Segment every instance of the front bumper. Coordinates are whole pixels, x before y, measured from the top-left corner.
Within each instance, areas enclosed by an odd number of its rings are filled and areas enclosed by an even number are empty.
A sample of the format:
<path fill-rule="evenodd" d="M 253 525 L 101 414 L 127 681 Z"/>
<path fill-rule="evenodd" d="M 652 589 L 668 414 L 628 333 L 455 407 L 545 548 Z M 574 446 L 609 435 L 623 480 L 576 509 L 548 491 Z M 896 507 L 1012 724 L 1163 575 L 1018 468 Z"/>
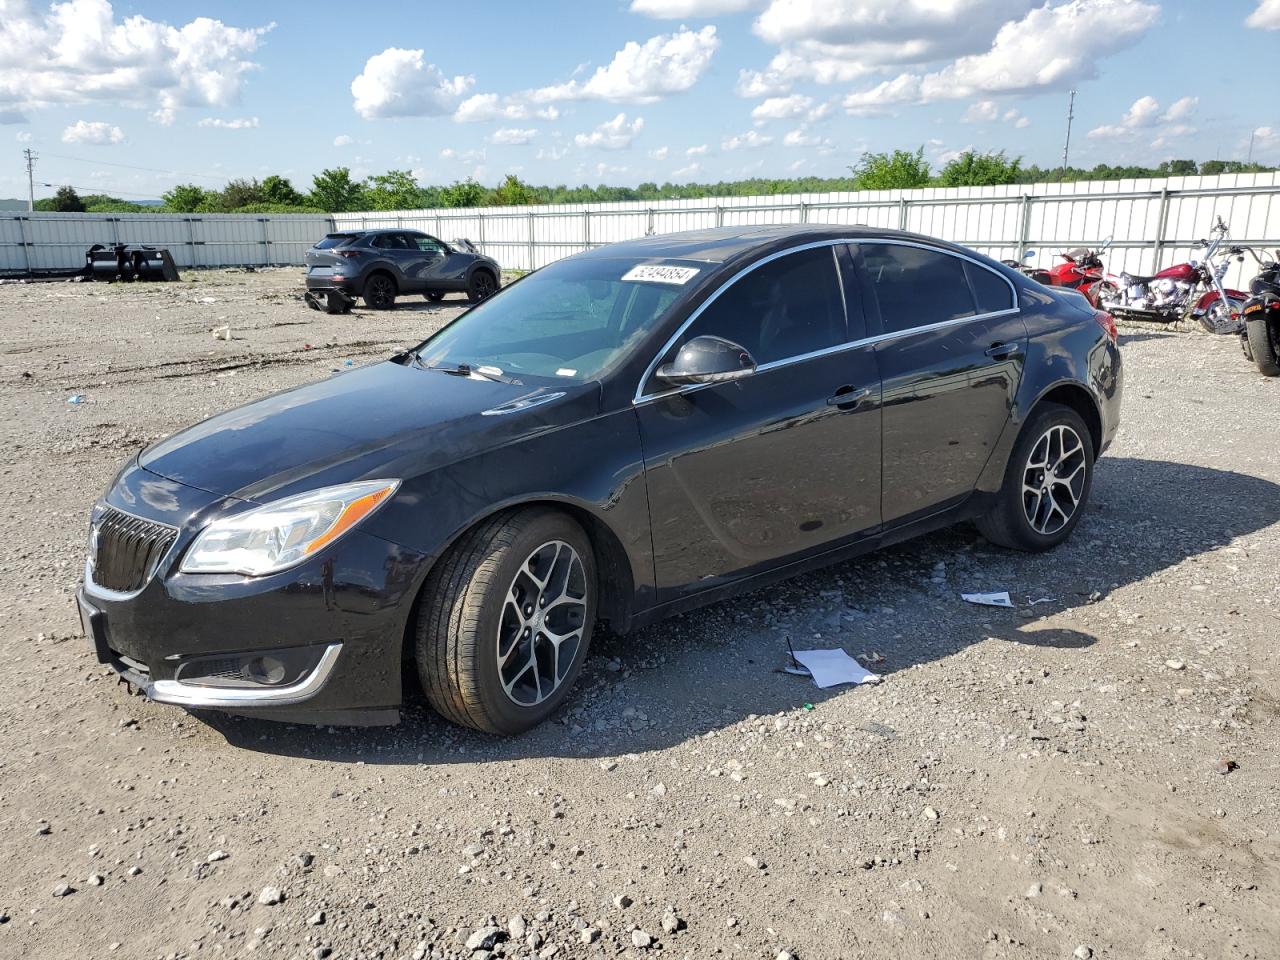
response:
<path fill-rule="evenodd" d="M 140 590 L 122 594 L 96 585 L 89 564 L 78 599 L 83 624 L 98 660 L 151 699 L 192 709 L 210 709 L 298 722 L 363 725 L 396 722 L 400 703 L 403 636 L 422 568 L 422 556 L 355 529 L 309 562 L 265 577 L 184 574 L 179 570 L 180 558 L 198 530 L 214 517 L 246 505 L 152 475 L 135 464 L 124 472 L 106 499 L 114 508 L 179 527 L 178 540 Z M 130 494 L 149 488 L 150 501 Z M 156 487 L 163 485 L 167 498 L 156 497 Z"/>

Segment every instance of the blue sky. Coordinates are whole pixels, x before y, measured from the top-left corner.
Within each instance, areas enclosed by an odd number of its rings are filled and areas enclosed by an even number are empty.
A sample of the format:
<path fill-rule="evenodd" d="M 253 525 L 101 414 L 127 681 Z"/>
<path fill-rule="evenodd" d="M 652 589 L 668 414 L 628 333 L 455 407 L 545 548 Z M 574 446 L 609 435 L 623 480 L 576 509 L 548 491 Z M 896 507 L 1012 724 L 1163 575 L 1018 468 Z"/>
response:
<path fill-rule="evenodd" d="M 129 197 L 154 197 L 178 181 L 216 186 L 227 177 L 285 173 L 301 188 L 323 167 L 346 165 L 360 175 L 401 167 L 437 184 L 471 176 L 492 184 L 510 171 L 536 183 L 634 183 L 841 174 L 863 151 L 922 146 L 935 166 L 962 149 L 1000 150 L 1046 166 L 1061 159 L 1068 89 L 1077 88 L 1072 163 L 1154 163 L 1172 157 L 1243 158 L 1253 133 L 1254 159 L 1280 165 L 1280 113 L 1271 69 L 1280 45 L 1280 0 L 859 0 L 561 0 L 390 5 L 76 0 L 61 4 L 0 0 L 0 140 L 9 142 L 8 162 L 0 165 L 0 196 L 25 196 L 24 147 L 39 153 L 36 180 Z"/>

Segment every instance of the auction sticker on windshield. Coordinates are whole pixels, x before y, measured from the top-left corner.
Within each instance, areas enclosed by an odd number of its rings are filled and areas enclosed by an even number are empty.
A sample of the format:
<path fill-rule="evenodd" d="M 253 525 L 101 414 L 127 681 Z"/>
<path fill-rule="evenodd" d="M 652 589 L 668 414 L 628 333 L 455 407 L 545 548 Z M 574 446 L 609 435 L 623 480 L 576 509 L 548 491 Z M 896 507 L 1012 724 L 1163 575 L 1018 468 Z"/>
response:
<path fill-rule="evenodd" d="M 683 285 L 699 273 L 699 268 L 654 264 L 645 264 L 634 267 L 621 277 L 621 282 L 640 282 L 663 283 Z"/>

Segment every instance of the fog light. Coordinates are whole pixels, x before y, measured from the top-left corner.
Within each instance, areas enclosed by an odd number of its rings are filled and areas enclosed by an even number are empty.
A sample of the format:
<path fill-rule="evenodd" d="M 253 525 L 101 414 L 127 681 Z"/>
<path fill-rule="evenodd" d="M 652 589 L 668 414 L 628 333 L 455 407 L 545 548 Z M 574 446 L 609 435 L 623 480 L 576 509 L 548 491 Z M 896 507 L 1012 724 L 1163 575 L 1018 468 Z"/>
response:
<path fill-rule="evenodd" d="M 224 654 L 186 659 L 177 666 L 174 679 L 183 684 L 205 687 L 242 688 L 282 687 L 296 683 L 313 671 L 326 651 L 324 646 L 315 646 Z"/>
<path fill-rule="evenodd" d="M 267 656 L 254 658 L 245 665 L 244 671 L 248 678 L 258 683 L 269 685 L 277 685 L 285 679 L 286 673 L 285 665 L 279 660 L 274 657 Z"/>

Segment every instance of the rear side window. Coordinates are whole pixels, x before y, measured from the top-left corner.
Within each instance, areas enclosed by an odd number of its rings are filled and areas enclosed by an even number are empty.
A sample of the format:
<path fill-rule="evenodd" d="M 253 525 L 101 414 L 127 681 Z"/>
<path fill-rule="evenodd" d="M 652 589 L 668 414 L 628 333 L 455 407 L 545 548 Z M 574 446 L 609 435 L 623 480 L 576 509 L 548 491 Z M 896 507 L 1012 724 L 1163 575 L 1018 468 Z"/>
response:
<path fill-rule="evenodd" d="M 1014 306 L 1013 295 L 1010 285 L 1005 279 L 989 269 L 968 261 L 962 261 L 977 303 L 979 313 L 990 313 L 1010 309 Z"/>
<path fill-rule="evenodd" d="M 357 235 L 353 234 L 329 234 L 315 244 L 314 249 L 328 249 L 341 246 L 351 241 L 356 239 Z"/>
<path fill-rule="evenodd" d="M 836 346 L 847 340 L 843 301 L 832 247 L 825 246 L 786 255 L 755 269 L 735 282 L 707 307 L 681 338 L 681 344 L 699 335 L 716 335 L 745 347 L 760 365 Z"/>
<path fill-rule="evenodd" d="M 966 260 L 945 253 L 915 246 L 870 243 L 849 245 L 851 252 L 859 266 L 864 291 L 878 303 L 884 333 L 893 333 L 976 315 L 978 311 L 965 269 Z"/>
<path fill-rule="evenodd" d="M 374 246 L 381 249 L 407 249 L 411 247 L 406 238 L 400 234 L 380 234 L 374 236 L 373 241 Z"/>

